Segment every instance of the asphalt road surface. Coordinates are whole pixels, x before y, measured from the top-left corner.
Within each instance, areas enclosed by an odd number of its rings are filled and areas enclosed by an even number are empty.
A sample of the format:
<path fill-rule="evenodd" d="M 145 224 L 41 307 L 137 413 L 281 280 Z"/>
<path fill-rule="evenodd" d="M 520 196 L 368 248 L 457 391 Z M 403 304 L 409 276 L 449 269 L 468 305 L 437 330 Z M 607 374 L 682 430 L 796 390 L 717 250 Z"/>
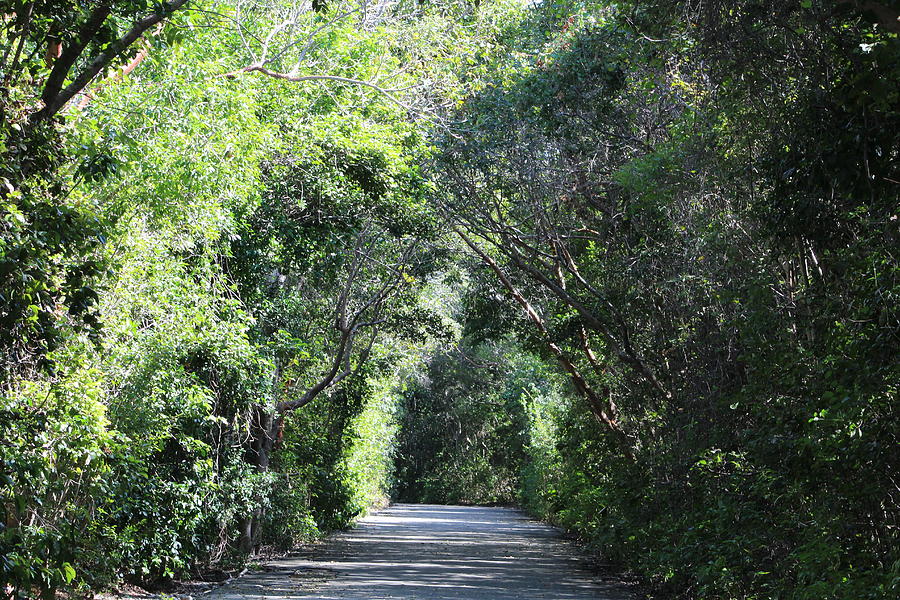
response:
<path fill-rule="evenodd" d="M 631 597 L 621 584 L 607 581 L 589 570 L 586 562 L 569 542 L 562 539 L 558 530 L 530 519 L 518 510 L 503 508 L 399 504 L 363 519 L 355 529 L 339 534 L 301 554 L 269 563 L 263 570 L 245 575 L 208 595 L 215 600 L 246 600 L 250 598 L 334 600 L 496 600 L 529 599 L 585 600 L 624 600 Z"/>

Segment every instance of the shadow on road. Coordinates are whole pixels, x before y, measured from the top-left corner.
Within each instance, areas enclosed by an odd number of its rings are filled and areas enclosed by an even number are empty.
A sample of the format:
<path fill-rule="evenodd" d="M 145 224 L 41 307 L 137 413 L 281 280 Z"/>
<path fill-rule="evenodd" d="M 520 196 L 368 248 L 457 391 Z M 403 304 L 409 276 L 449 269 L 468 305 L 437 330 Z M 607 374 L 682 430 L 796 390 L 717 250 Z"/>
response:
<path fill-rule="evenodd" d="M 263 597 L 280 599 L 357 600 L 405 599 L 410 600 L 500 600 L 542 598 L 563 600 L 622 599 L 630 597 L 622 585 L 598 582 L 574 547 L 562 540 L 556 529 L 529 519 L 520 511 L 505 508 L 420 505 L 396 505 L 362 520 L 356 529 L 336 536 L 323 546 L 303 555 L 271 563 L 271 570 L 249 576 L 219 590 L 214 596 L 219 600 L 232 600 Z"/>

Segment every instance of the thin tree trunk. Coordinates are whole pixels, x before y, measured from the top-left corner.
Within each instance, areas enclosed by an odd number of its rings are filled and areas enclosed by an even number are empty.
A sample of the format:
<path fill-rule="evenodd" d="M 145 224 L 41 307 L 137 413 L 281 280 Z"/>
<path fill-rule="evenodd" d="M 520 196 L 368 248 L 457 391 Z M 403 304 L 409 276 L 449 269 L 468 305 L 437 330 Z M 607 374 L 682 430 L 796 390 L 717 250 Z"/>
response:
<path fill-rule="evenodd" d="M 268 472 L 272 453 L 280 426 L 281 428 L 282 417 L 276 415 L 271 411 L 262 406 L 257 406 L 254 411 L 254 415 L 251 421 L 251 439 L 246 455 L 247 462 L 259 473 Z M 260 531 L 260 521 L 264 515 L 261 510 L 257 509 L 242 519 L 239 525 L 240 533 L 239 547 L 244 554 L 251 554 L 257 545 Z"/>

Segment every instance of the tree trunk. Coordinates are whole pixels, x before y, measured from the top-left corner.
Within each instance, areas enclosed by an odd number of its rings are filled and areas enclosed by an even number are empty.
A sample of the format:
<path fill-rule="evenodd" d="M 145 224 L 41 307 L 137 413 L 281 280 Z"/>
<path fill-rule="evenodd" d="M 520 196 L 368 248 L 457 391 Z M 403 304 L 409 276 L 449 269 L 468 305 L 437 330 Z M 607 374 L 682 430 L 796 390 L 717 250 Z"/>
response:
<path fill-rule="evenodd" d="M 276 417 L 275 413 L 261 406 L 256 406 L 251 422 L 251 439 L 246 454 L 246 461 L 259 472 L 264 473 L 268 471 L 272 452 L 283 417 Z M 260 522 L 263 516 L 262 509 L 256 509 L 242 519 L 239 526 L 240 534 L 239 548 L 244 554 L 251 554 L 258 544 L 260 529 Z"/>

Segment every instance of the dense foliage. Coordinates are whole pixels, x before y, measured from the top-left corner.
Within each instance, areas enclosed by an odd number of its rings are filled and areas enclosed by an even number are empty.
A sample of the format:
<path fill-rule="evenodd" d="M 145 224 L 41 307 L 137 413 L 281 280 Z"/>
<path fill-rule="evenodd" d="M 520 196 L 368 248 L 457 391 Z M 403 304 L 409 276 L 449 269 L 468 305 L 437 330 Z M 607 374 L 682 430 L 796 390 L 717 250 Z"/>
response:
<path fill-rule="evenodd" d="M 451 197 L 441 201 L 446 215 L 495 276 L 494 288 L 508 303 L 480 302 L 471 317 L 493 329 L 485 335 L 510 334 L 564 368 L 583 404 L 558 412 L 554 460 L 548 465 L 542 500 L 530 491 L 524 499 L 546 516 L 582 533 L 605 553 L 673 592 L 707 598 L 883 598 L 898 593 L 897 404 L 898 283 L 897 258 L 900 46 L 896 43 L 896 23 L 841 3 L 747 1 L 739 3 L 629 3 L 580 9 L 546 3 L 533 17 L 547 38 L 519 38 L 513 48 L 534 57 L 513 76 L 500 75 L 459 109 L 471 127 L 463 137 L 447 141 L 437 166 Z"/>
<path fill-rule="evenodd" d="M 789 0 L 469 2 L 248 0 L 48 2 L 5 1 L 0 16 L 0 588 L 7 598 L 91 593 L 124 580 L 147 585 L 236 566 L 252 555 L 314 538 L 389 500 L 520 505 L 581 535 L 594 549 L 642 577 L 651 592 L 687 598 L 890 598 L 900 594 L 898 463 L 900 164 L 900 13 L 887 2 Z"/>
<path fill-rule="evenodd" d="M 538 413 L 557 398 L 545 398 L 546 369 L 538 359 L 527 355 L 519 358 L 512 355 L 507 343 L 495 347 L 486 345 L 475 348 L 458 347 L 455 351 L 434 356 L 420 379 L 408 388 L 404 396 L 404 414 L 400 425 L 402 433 L 395 463 L 397 478 L 396 496 L 400 501 L 411 502 L 467 504 L 515 504 L 518 500 L 522 471 L 530 465 L 531 429 L 539 426 Z"/>
<path fill-rule="evenodd" d="M 435 233 L 418 169 L 428 148 L 396 94 L 368 92 L 358 83 L 380 69 L 397 72 L 406 56 L 389 48 L 418 15 L 400 11 L 378 19 L 342 5 L 311 10 L 304 3 L 254 7 L 240 2 L 196 6 L 102 3 L 17 3 L 5 9 L 3 192 L 3 385 L 0 434 L 0 581 L 4 596 L 50 596 L 58 589 L 85 594 L 125 579 L 146 585 L 238 564 L 259 548 L 284 548 L 348 524 L 357 514 L 388 500 L 397 388 L 430 339 L 447 336 L 442 319 L 421 300 L 437 262 L 422 241 Z M 279 55 L 349 80 L 341 86 L 226 75 L 253 59 L 254 47 L 236 51 L 241 39 L 262 37 L 292 17 L 298 30 Z M 99 79 L 78 89 L 61 116 L 48 115 L 55 72 L 63 89 L 70 89 L 100 56 L 109 58 Z M 164 18 L 169 26 L 145 29 L 115 61 L 110 48 L 140 25 Z"/>

